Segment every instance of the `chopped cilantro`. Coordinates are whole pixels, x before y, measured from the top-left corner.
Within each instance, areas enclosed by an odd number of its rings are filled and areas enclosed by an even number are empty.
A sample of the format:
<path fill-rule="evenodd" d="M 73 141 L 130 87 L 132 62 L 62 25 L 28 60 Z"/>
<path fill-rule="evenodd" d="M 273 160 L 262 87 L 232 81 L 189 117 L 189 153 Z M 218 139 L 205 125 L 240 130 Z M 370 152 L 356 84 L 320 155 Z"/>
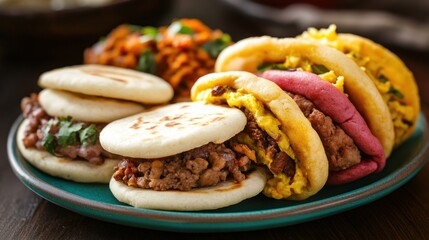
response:
<path fill-rule="evenodd" d="M 388 78 L 383 75 L 380 75 L 378 78 L 379 81 L 383 83 L 385 83 L 389 81 Z"/>
<path fill-rule="evenodd" d="M 71 119 L 71 117 L 69 117 L 65 119 L 60 119 L 60 128 L 58 134 L 58 144 L 62 147 L 63 147 L 76 144 L 78 140 L 78 132 L 82 129 L 83 125 L 82 123 L 73 123 Z"/>
<path fill-rule="evenodd" d="M 93 145 L 96 144 L 98 134 L 96 126 L 92 124 L 85 128 L 83 123 L 77 123 L 73 122 L 71 117 L 64 117 L 66 118 L 52 119 L 42 128 L 44 135 L 42 140 L 42 144 L 45 149 L 50 153 L 54 155 L 57 147 L 64 147 L 77 144 L 80 142 L 83 146 Z M 55 134 L 50 133 L 52 128 L 53 127 L 58 128 L 58 132 Z"/>
<path fill-rule="evenodd" d="M 95 125 L 93 124 L 90 125 L 82 130 L 79 135 L 80 141 L 81 142 L 83 146 L 93 145 L 96 143 L 97 137 L 97 129 Z"/>
<path fill-rule="evenodd" d="M 42 145 L 49 153 L 54 154 L 57 146 L 57 143 L 54 135 L 50 133 L 52 126 L 57 124 L 58 123 L 54 120 L 52 119 L 42 128 L 43 134 Z"/>
<path fill-rule="evenodd" d="M 57 144 L 55 140 L 55 136 L 51 134 L 46 134 L 43 139 L 42 142 L 43 147 L 50 153 L 53 154 L 55 153 L 55 151 Z"/>
<path fill-rule="evenodd" d="M 157 28 L 149 26 L 148 26 L 141 28 L 141 34 L 148 37 L 150 39 L 154 41 L 156 41 L 158 37 L 159 33 L 159 30 Z"/>
<path fill-rule="evenodd" d="M 288 70 L 288 68 L 282 64 L 262 64 L 257 67 L 257 72 L 263 72 L 267 70 Z"/>
<path fill-rule="evenodd" d="M 388 92 L 389 93 L 390 93 L 396 97 L 400 99 L 403 99 L 404 97 L 404 95 L 397 89 L 392 86 L 391 86 Z"/>
<path fill-rule="evenodd" d="M 148 73 L 155 74 L 156 70 L 156 67 L 155 56 L 151 51 L 147 50 L 141 54 L 136 69 L 140 71 Z"/>
<path fill-rule="evenodd" d="M 49 153 L 54 154 L 57 146 L 56 140 L 54 135 L 49 133 L 53 124 L 55 124 L 53 120 L 50 120 L 47 125 L 46 124 L 42 130 L 44 134 L 42 141 L 42 145 Z"/>
<path fill-rule="evenodd" d="M 190 35 L 194 33 L 194 31 L 189 27 L 184 25 L 178 21 L 176 21 L 172 23 L 168 28 L 169 33 L 173 35 L 176 34 L 185 34 Z"/>
<path fill-rule="evenodd" d="M 321 74 L 323 74 L 329 72 L 329 68 L 328 70 L 324 65 L 311 65 L 312 72 L 318 75 Z"/>
<path fill-rule="evenodd" d="M 213 58 L 217 58 L 221 51 L 227 47 L 231 42 L 231 38 L 230 35 L 226 34 L 223 34 L 221 38 L 215 39 L 211 41 L 207 42 L 202 45 L 202 48 Z"/>

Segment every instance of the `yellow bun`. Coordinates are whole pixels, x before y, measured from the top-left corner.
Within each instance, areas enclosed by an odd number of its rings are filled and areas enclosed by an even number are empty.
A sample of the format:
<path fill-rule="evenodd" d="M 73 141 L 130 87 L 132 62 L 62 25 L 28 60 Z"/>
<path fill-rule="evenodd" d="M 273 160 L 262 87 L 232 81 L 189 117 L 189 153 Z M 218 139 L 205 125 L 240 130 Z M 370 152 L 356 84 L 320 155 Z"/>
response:
<path fill-rule="evenodd" d="M 33 148 L 25 148 L 23 141 L 26 126 L 28 125 L 29 120 L 24 120 L 21 124 L 18 130 L 16 139 L 18 148 L 25 159 L 38 169 L 52 176 L 53 176 L 77 182 L 94 183 L 108 183 L 114 171 L 114 167 L 118 164 L 119 160 L 109 159 L 105 159 L 104 163 L 100 165 L 91 164 L 87 161 L 79 160 L 72 160 L 65 158 L 55 156 L 47 152 Z"/>
<path fill-rule="evenodd" d="M 216 86 L 228 86 L 234 89 L 241 89 L 250 94 L 263 103 L 274 115 L 281 123 L 280 129 L 286 134 L 290 141 L 292 149 L 296 157 L 296 164 L 302 171 L 307 180 L 307 186 L 305 186 L 303 192 L 298 194 L 293 194 L 287 199 L 298 200 L 304 199 L 318 192 L 325 185 L 328 175 L 328 161 L 319 137 L 297 105 L 287 94 L 274 83 L 246 72 L 232 71 L 233 72 L 215 73 L 206 75 L 198 79 L 191 90 L 191 97 L 193 101 L 201 101 L 205 99 L 198 99 L 198 94 L 203 91 L 211 89 Z"/>
<path fill-rule="evenodd" d="M 362 115 L 366 121 L 373 134 L 379 139 L 383 146 L 386 156 L 390 156 L 394 143 L 394 130 L 389 110 L 382 97 L 371 80 L 359 67 L 359 66 L 345 55 L 337 50 L 313 41 L 307 41 L 302 39 L 286 38 L 280 39 L 267 36 L 248 38 L 240 41 L 222 51 L 217 60 L 214 71 L 221 72 L 237 70 L 242 70 L 252 72 L 256 72 L 258 66 L 263 63 L 283 63 L 287 56 L 293 56 L 305 58 L 309 60 L 313 63 L 323 65 L 334 72 L 339 75 L 344 76 L 345 80 L 344 87 L 351 101 Z"/>
<path fill-rule="evenodd" d="M 390 81 L 392 86 L 399 90 L 403 95 L 403 98 L 399 101 L 404 104 L 412 107 L 412 120 L 413 124 L 403 133 L 397 133 L 396 140 L 396 146 L 409 137 L 416 127 L 417 120 L 420 110 L 420 102 L 418 92 L 418 88 L 413 75 L 400 58 L 396 55 L 381 45 L 370 40 L 353 34 L 338 34 L 338 39 L 344 47 L 358 52 L 362 57 L 366 57 L 370 59 L 369 65 L 370 64 L 374 65 L 368 67 L 382 73 Z"/>

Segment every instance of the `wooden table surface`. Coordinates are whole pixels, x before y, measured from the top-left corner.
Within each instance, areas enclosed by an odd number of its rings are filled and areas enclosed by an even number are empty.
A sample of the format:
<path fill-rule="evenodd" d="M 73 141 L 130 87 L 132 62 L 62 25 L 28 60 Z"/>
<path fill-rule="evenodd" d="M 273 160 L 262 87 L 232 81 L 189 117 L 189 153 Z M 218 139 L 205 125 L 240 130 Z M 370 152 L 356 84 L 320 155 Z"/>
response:
<path fill-rule="evenodd" d="M 177 238 L 200 239 L 242 239 L 246 238 L 259 239 L 414 239 L 429 239 L 429 164 L 425 165 L 419 173 L 406 184 L 388 195 L 366 205 L 322 219 L 290 226 L 271 229 L 243 232 L 221 233 L 175 233 L 130 227 L 102 221 L 83 216 L 58 206 L 38 196 L 22 184 L 14 174 L 9 164 L 6 149 L 7 134 L 13 122 L 20 114 L 19 102 L 21 98 L 39 90 L 36 81 L 40 74 L 53 68 L 81 63 L 83 46 L 68 42 L 66 47 L 57 54 L 32 56 L 27 55 L 9 54 L 0 55 L 0 116 L 0 239 L 173 239 Z M 219 28 L 231 34 L 234 40 L 254 35 L 259 35 L 263 33 L 244 17 L 226 9 L 217 1 L 180 1 L 160 20 L 160 24 L 167 24 L 172 18 L 197 17 L 213 28 Z M 413 72 L 419 86 L 423 114 L 429 119 L 429 53 L 394 48 L 394 52 L 400 56 Z M 284 36 L 292 36 L 296 33 L 278 33 Z M 210 6 L 203 6 L 200 2 L 204 2 Z"/>

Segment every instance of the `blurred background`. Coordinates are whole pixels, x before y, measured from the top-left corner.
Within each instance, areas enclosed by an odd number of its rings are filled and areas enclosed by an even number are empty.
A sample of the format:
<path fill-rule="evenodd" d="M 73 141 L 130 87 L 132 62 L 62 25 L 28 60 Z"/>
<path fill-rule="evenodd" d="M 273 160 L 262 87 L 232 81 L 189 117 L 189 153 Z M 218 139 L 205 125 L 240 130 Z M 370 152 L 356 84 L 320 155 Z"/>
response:
<path fill-rule="evenodd" d="M 310 27 L 326 27 L 332 23 L 336 23 L 339 32 L 351 32 L 365 36 L 388 46 L 429 52 L 429 1 L 425 0 L 327 0 L 323 1 L 309 0 L 232 0 L 205 1 L 189 0 L 15 0 L 0 0 L 0 57 L 2 62 L 17 59 L 22 62 L 28 59 L 48 60 L 52 58 L 59 58 L 63 61 L 77 63 L 81 60 L 83 49 L 93 44 L 121 23 L 158 26 L 167 25 L 176 18 L 197 18 L 210 27 L 220 29 L 231 35 L 234 41 L 250 36 L 267 34 L 280 37 L 295 36 Z"/>
<path fill-rule="evenodd" d="M 233 42 L 250 36 L 269 35 L 279 37 L 293 37 L 310 27 L 327 27 L 332 23 L 336 23 L 338 32 L 350 32 L 362 35 L 381 43 L 392 50 L 408 63 L 429 58 L 429 0 L 327 0 L 323 1 L 309 0 L 227 0 L 210 1 L 190 0 L 20 0 L 0 0 L 0 108 L 11 109 L 2 116 L 8 116 L 10 123 L 18 116 L 20 98 L 32 92 L 40 90 L 37 84 L 38 76 L 45 71 L 64 66 L 83 63 L 84 50 L 92 46 L 117 26 L 124 23 L 156 27 L 168 25 L 175 19 L 186 18 L 198 18 L 211 29 L 218 29 L 230 34 Z M 427 74 L 425 67 L 411 69 L 417 77 Z"/>

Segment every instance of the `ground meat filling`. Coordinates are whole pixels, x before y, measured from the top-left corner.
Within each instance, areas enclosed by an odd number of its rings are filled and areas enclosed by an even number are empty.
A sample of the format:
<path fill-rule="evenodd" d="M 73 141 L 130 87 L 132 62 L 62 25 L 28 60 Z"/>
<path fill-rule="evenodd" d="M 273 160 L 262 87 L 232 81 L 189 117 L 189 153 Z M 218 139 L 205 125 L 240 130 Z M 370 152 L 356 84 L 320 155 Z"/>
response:
<path fill-rule="evenodd" d="M 276 175 L 283 173 L 287 176 L 292 179 L 295 174 L 295 164 L 294 160 L 289 157 L 286 153 L 281 151 L 278 146 L 275 140 L 271 137 L 258 126 L 256 120 L 251 112 L 246 110 L 245 114 L 247 118 L 247 124 L 244 130 L 255 143 L 256 147 L 260 149 L 264 149 L 267 154 L 269 159 L 273 159 L 269 167 L 269 168 L 272 173 Z"/>
<path fill-rule="evenodd" d="M 300 95 L 296 95 L 289 93 L 304 114 L 309 120 L 321 139 L 329 162 L 329 167 L 330 171 L 337 171 L 345 169 L 357 164 L 361 161 L 361 155 L 359 149 L 354 143 L 350 136 L 347 135 L 339 126 L 334 123 L 330 117 L 325 115 L 317 109 L 311 101 Z"/>
<path fill-rule="evenodd" d="M 25 130 L 25 136 L 23 140 L 24 146 L 27 148 L 35 148 L 39 150 L 46 150 L 42 143 L 44 136 L 43 129 L 53 117 L 49 116 L 43 109 L 38 100 L 38 95 L 34 93 L 29 97 L 25 97 L 21 102 L 21 107 L 23 114 L 23 116 L 30 121 Z M 97 165 L 102 164 L 105 158 L 117 158 L 117 156 L 109 153 L 102 148 L 98 140 L 95 145 L 87 145 L 85 146 L 78 142 L 76 144 L 63 147 L 58 146 L 55 150 L 54 155 L 60 157 L 65 157 L 74 160 L 84 160 Z M 49 133 L 54 135 L 59 132 L 59 127 L 51 127 Z M 98 134 L 104 126 L 101 124 L 97 124 Z M 85 125 L 89 125 L 89 123 L 84 123 Z"/>
<path fill-rule="evenodd" d="M 210 143 L 186 152 L 170 157 L 152 160 L 153 159 L 131 159 L 125 158 L 117 165 L 113 176 L 115 180 L 121 181 L 129 186 L 160 191 L 173 190 L 188 191 L 193 188 L 213 186 L 221 182 L 231 179 L 237 182 L 241 182 L 246 178 L 245 173 L 254 168 L 253 160 L 254 153 L 249 151 L 248 147 L 232 140 L 223 144 L 218 144 Z"/>

